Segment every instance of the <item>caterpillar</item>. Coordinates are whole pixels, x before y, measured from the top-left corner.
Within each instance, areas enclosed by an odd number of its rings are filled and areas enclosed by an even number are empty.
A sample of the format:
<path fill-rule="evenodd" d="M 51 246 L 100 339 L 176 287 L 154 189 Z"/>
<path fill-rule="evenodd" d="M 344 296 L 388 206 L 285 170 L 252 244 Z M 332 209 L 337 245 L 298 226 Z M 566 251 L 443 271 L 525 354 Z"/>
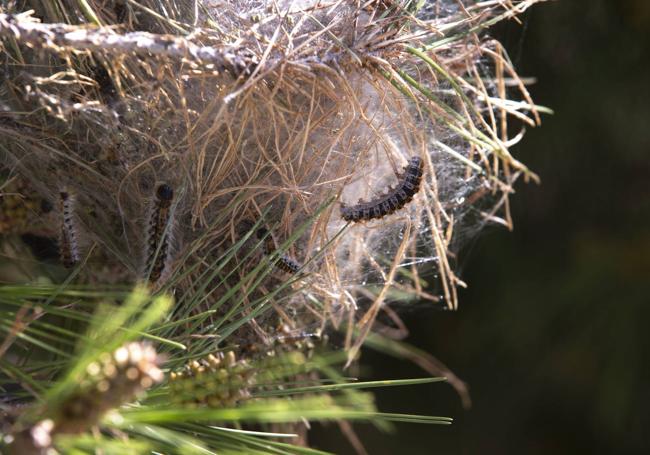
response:
<path fill-rule="evenodd" d="M 293 274 L 297 273 L 301 266 L 298 262 L 286 255 L 280 255 L 275 265 L 284 272 Z M 266 228 L 260 228 L 257 232 L 257 238 L 261 240 L 265 238 L 264 245 L 264 253 L 267 255 L 271 255 L 276 249 L 274 240 Z"/>
<path fill-rule="evenodd" d="M 80 257 L 76 224 L 74 217 L 74 207 L 75 199 L 73 195 L 65 190 L 59 192 L 60 198 L 60 209 L 62 218 L 60 238 L 59 246 L 61 261 L 66 268 L 70 268 L 74 266 L 80 261 Z"/>
<path fill-rule="evenodd" d="M 113 10 L 115 14 L 116 18 L 116 23 L 122 23 L 127 21 L 128 15 L 128 8 L 124 0 L 116 0 L 114 3 Z"/>
<path fill-rule="evenodd" d="M 378 198 L 367 202 L 360 200 L 358 204 L 350 206 L 341 205 L 341 215 L 344 220 L 353 222 L 366 221 L 373 219 L 378 219 L 390 214 L 400 209 L 413 199 L 414 195 L 419 191 L 423 173 L 423 162 L 421 158 L 417 157 L 412 157 L 405 168 L 404 173 L 400 175 L 400 179 L 396 188 L 389 188 L 389 191 Z"/>
<path fill-rule="evenodd" d="M 145 273 L 149 272 L 149 282 L 153 284 L 159 281 L 167 264 L 167 260 L 170 254 L 170 246 L 169 235 L 164 235 L 171 216 L 171 206 L 174 195 L 173 189 L 168 184 L 164 183 L 157 187 L 149 220 L 147 232 L 146 254 L 145 263 Z"/>

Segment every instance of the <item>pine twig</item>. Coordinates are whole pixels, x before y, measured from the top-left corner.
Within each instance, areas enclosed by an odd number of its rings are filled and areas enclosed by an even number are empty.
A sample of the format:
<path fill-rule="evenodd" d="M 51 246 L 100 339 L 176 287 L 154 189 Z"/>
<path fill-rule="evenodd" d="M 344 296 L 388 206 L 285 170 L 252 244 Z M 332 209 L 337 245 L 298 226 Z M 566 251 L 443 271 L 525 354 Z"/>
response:
<path fill-rule="evenodd" d="M 0 14 L 0 36 L 14 37 L 19 42 L 35 47 L 51 49 L 55 51 L 70 49 L 77 51 L 97 51 L 117 55 L 129 54 L 165 56 L 174 59 L 187 59 L 200 64 L 209 64 L 219 71 L 227 71 L 236 76 L 250 74 L 257 63 L 253 55 L 242 52 L 227 46 L 219 47 L 199 45 L 184 37 L 172 35 L 163 35 L 144 32 L 133 32 L 120 34 L 108 27 L 85 27 L 58 23 L 50 24 L 36 22 L 28 13 L 19 14 Z"/>

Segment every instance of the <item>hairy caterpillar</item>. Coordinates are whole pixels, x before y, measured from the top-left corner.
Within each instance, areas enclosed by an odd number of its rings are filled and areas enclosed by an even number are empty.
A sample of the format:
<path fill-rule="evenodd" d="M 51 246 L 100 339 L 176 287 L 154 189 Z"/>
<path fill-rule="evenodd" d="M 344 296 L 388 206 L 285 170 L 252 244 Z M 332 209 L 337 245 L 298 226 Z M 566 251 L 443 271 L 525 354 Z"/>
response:
<path fill-rule="evenodd" d="M 169 234 L 165 235 L 165 231 L 170 219 L 171 211 L 171 206 L 174 195 L 173 189 L 167 184 L 163 183 L 157 187 L 154 201 L 149 220 L 147 232 L 146 255 L 144 273 L 149 272 L 149 282 L 153 284 L 159 281 L 167 264 L 168 258 L 170 254 L 170 247 Z"/>
<path fill-rule="evenodd" d="M 298 262 L 286 255 L 280 255 L 275 265 L 284 272 L 293 274 L 297 273 L 301 266 Z M 266 228 L 260 228 L 257 232 L 257 236 L 259 240 L 265 238 L 264 245 L 264 251 L 266 255 L 271 255 L 276 249 L 274 240 Z"/>
<path fill-rule="evenodd" d="M 381 218 L 394 212 L 400 209 L 410 202 L 414 196 L 419 190 L 423 173 L 423 162 L 421 158 L 417 157 L 412 157 L 404 170 L 404 174 L 401 175 L 398 184 L 393 190 L 391 187 L 387 193 L 374 200 L 366 202 L 362 201 L 355 205 L 349 206 L 341 205 L 341 215 L 344 220 L 355 222 Z"/>
<path fill-rule="evenodd" d="M 60 241 L 59 245 L 61 260 L 63 264 L 66 268 L 70 268 L 76 265 L 80 259 L 76 226 L 74 218 L 74 204 L 75 200 L 73 195 L 65 190 L 60 191 L 60 207 L 62 218 Z"/>

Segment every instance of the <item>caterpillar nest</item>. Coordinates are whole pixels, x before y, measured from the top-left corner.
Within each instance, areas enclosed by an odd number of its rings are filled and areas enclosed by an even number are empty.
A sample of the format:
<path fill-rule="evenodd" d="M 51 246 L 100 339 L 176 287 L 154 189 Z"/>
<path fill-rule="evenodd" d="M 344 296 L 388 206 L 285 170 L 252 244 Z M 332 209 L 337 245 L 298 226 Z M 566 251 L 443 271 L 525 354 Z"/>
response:
<path fill-rule="evenodd" d="M 228 302 L 251 303 L 271 295 L 273 309 L 250 320 L 257 342 L 281 322 L 297 330 L 338 325 L 352 315 L 363 335 L 397 296 L 409 295 L 453 309 L 458 305 L 457 287 L 465 285 L 455 273 L 455 257 L 464 241 L 489 222 L 511 226 L 507 200 L 517 179 L 537 177 L 509 152 L 522 135 L 510 136 L 509 119 L 532 126 L 539 124 L 538 113 L 502 46 L 475 25 L 475 20 L 498 22 L 518 15 L 538 1 L 482 2 L 447 0 L 420 2 L 382 0 L 363 2 L 280 1 L 276 2 L 203 0 L 198 8 L 189 0 L 163 12 L 161 2 L 150 2 L 147 9 L 126 8 L 122 2 L 103 2 L 96 21 L 113 28 L 70 25 L 49 16 L 40 2 L 24 1 L 0 11 L 4 77 L 0 91 L 0 154 L 5 171 L 29 180 L 37 194 L 53 203 L 63 186 L 74 196 L 75 229 L 91 247 L 79 252 L 77 260 L 89 256 L 77 279 L 97 283 L 108 270 L 134 281 L 146 278 L 177 294 L 177 313 L 182 316 L 197 285 L 208 295 L 192 312 L 218 308 L 214 319 L 228 313 Z M 273 255 L 290 260 L 281 271 L 267 273 L 253 290 L 234 290 L 269 255 L 249 222 L 272 233 Z M 152 219 L 157 192 L 164 214 Z M 165 182 L 173 197 L 160 196 L 160 182 Z M 84 22 L 83 10 L 73 22 Z"/>

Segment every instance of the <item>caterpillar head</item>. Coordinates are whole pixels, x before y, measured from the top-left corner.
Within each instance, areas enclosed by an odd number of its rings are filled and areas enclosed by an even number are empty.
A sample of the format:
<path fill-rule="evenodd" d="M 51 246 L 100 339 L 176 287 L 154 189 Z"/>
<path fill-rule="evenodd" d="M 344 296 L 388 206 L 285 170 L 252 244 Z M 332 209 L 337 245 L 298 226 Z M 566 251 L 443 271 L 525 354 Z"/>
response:
<path fill-rule="evenodd" d="M 165 183 L 158 185 L 156 192 L 156 196 L 159 200 L 164 201 L 170 201 L 173 199 L 174 193 L 172 187 Z"/>

